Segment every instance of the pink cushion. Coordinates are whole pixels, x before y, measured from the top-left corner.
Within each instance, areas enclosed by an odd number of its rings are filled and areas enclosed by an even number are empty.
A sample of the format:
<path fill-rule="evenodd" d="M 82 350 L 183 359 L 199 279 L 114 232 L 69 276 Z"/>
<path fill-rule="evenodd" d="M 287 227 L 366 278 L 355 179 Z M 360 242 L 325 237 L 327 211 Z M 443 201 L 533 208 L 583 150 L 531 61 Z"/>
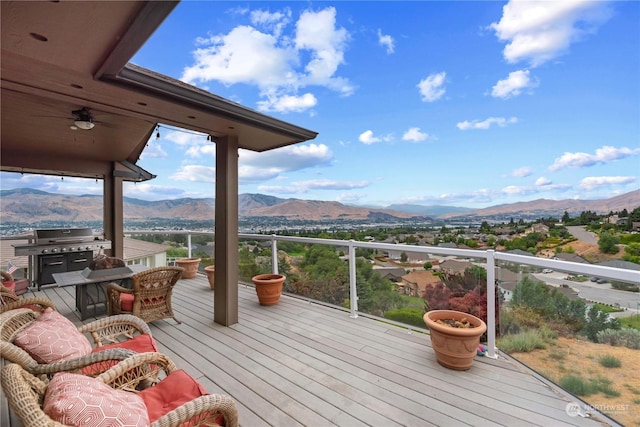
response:
<path fill-rule="evenodd" d="M 133 310 L 134 294 L 122 293 L 120 295 L 120 305 L 122 310 L 125 311 L 132 312 Z"/>
<path fill-rule="evenodd" d="M 121 342 L 113 343 L 101 346 L 93 349 L 93 353 L 99 352 L 115 348 L 119 348 L 132 350 L 137 353 L 152 352 L 157 352 L 158 350 L 156 343 L 152 336 L 149 334 L 141 334 L 131 339 Z M 108 360 L 110 361 L 99 362 L 86 367 L 82 369 L 82 373 L 85 375 L 95 376 L 105 371 L 119 362 L 118 360 Z"/>
<path fill-rule="evenodd" d="M 76 327 L 72 322 L 53 309 L 47 308 L 38 318 L 17 334 L 14 343 L 26 351 L 39 363 L 51 363 L 57 361 L 71 359 L 88 354 L 93 350 L 89 341 Z"/>
<path fill-rule="evenodd" d="M 140 391 L 138 394 L 144 401 L 148 412 L 150 422 L 154 422 L 163 415 L 189 401 L 201 396 L 209 394 L 202 385 L 183 370 L 179 369 L 174 371 L 156 385 Z"/>
<path fill-rule="evenodd" d="M 149 421 L 144 401 L 134 393 L 114 389 L 98 380 L 97 379 L 74 373 L 56 373 L 47 387 L 44 399 L 43 410 L 50 418 L 64 425 L 81 427 L 102 426 L 149 426 Z"/>

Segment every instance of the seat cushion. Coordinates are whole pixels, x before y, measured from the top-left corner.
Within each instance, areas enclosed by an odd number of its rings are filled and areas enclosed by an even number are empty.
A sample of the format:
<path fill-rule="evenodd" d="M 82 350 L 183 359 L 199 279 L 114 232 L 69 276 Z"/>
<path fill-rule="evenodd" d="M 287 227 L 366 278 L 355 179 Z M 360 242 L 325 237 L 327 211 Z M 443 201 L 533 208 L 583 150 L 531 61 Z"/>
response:
<path fill-rule="evenodd" d="M 47 388 L 44 399 L 43 410 L 50 418 L 64 425 L 81 427 L 104 426 L 149 426 L 148 414 L 143 399 L 134 393 L 115 389 L 94 378 L 74 373 L 57 373 L 53 377 Z"/>
<path fill-rule="evenodd" d="M 92 347 L 89 341 L 77 328 L 72 322 L 51 308 L 47 308 L 39 317 L 15 335 L 14 343 L 26 351 L 39 363 L 48 363 L 75 358 L 91 353 Z"/>
<path fill-rule="evenodd" d="M 120 304 L 121 310 L 131 312 L 133 311 L 134 294 L 122 293 L 120 295 Z"/>
<path fill-rule="evenodd" d="M 140 391 L 138 394 L 144 401 L 147 409 L 150 422 L 154 422 L 160 417 L 185 403 L 190 401 L 198 397 L 209 394 L 201 384 L 182 369 L 179 369 L 174 371 L 156 385 Z"/>
<path fill-rule="evenodd" d="M 121 342 L 113 343 L 94 348 L 92 352 L 94 353 L 116 348 L 127 349 L 135 351 L 137 353 L 154 352 L 158 352 L 157 344 L 150 334 L 141 334 L 131 339 Z M 118 363 L 118 360 L 110 360 L 93 364 L 82 369 L 82 373 L 85 375 L 96 376 Z"/>

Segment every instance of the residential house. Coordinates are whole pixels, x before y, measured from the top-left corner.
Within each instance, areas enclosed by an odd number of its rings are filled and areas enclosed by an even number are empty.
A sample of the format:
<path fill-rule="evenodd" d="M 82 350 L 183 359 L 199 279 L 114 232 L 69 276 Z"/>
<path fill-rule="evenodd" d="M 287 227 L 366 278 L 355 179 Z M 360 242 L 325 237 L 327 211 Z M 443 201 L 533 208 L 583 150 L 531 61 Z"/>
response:
<path fill-rule="evenodd" d="M 387 279 L 395 283 L 398 283 L 402 281 L 402 277 L 406 274 L 406 270 L 401 267 L 393 267 L 373 266 L 373 270 L 379 273 L 383 279 Z"/>
<path fill-rule="evenodd" d="M 423 297 L 425 289 L 436 285 L 441 282 L 440 278 L 432 273 L 434 272 L 427 270 L 416 270 L 402 276 L 402 280 L 397 286 L 397 290 L 401 293 L 412 296 Z"/>
<path fill-rule="evenodd" d="M 444 274 L 457 275 L 463 275 L 465 270 L 474 265 L 468 261 L 461 261 L 453 259 L 448 259 L 440 262 L 439 267 L 440 271 Z"/>

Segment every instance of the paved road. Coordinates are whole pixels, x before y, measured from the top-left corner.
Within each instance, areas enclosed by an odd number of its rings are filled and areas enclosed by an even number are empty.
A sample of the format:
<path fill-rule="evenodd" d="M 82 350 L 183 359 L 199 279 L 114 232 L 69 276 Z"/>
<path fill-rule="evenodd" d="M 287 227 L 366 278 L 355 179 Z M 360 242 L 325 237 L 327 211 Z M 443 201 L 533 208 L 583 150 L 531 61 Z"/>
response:
<path fill-rule="evenodd" d="M 566 226 L 567 230 L 575 237 L 579 240 L 589 244 L 597 244 L 598 242 L 597 236 L 595 233 L 585 230 L 585 226 Z"/>
<path fill-rule="evenodd" d="M 533 274 L 536 278 L 552 286 L 566 285 L 578 291 L 578 295 L 583 299 L 613 305 L 617 304 L 622 308 L 626 308 L 627 310 L 616 315 L 620 316 L 624 316 L 638 313 L 640 306 L 640 293 L 636 293 L 612 289 L 610 283 L 599 284 L 594 282 L 578 282 L 565 280 L 566 274 L 558 272 L 544 274 Z"/>

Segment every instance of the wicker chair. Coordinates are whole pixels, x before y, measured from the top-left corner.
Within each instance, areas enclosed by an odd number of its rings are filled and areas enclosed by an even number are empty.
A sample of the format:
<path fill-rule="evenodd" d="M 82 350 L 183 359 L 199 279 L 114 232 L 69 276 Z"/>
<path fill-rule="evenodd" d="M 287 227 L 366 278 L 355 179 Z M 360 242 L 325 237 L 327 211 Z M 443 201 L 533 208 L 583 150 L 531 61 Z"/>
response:
<path fill-rule="evenodd" d="M 167 408 L 161 410 L 157 408 L 153 417 L 148 399 L 141 396 L 157 387 L 158 393 L 164 395 L 162 384 L 164 380 L 173 387 L 176 383 L 168 377 L 179 370 L 169 358 L 159 353 L 140 353 L 126 359 L 94 379 L 108 385 L 113 389 L 134 393 L 141 397 L 145 404 L 145 409 L 149 411 L 150 427 L 168 427 L 184 425 L 203 426 L 219 425 L 218 421 L 222 421 L 226 427 L 238 427 L 238 415 L 235 401 L 229 396 L 217 394 L 206 394 L 195 397 L 190 395 L 184 399 L 186 403 L 175 402 Z M 45 394 L 52 381 L 38 379 L 16 364 L 9 364 L 2 369 L 1 381 L 4 392 L 13 411 L 25 427 L 64 426 L 51 418 L 43 409 L 46 405 Z M 183 371 L 174 378 L 186 379 L 190 382 L 198 383 Z"/>
<path fill-rule="evenodd" d="M 134 274 L 131 278 L 131 289 L 125 288 L 115 283 L 111 283 L 106 286 L 107 302 L 109 315 L 126 314 L 131 314 L 142 319 L 147 323 L 166 318 L 173 318 L 177 323 L 181 323 L 174 315 L 171 302 L 173 288 L 181 277 L 184 269 L 180 267 L 167 266 L 153 268 Z"/>
<path fill-rule="evenodd" d="M 149 329 L 148 325 L 135 316 L 125 315 L 104 318 L 77 327 L 77 331 L 81 334 L 90 334 L 94 342 L 92 353 L 66 360 L 53 361 L 49 363 L 40 363 L 27 351 L 15 343 L 18 335 L 37 319 L 42 313 L 26 308 L 18 308 L 0 314 L 0 356 L 10 362 L 18 364 L 26 370 L 36 375 L 51 374 L 62 371 L 81 371 L 89 375 L 96 375 L 113 365 L 113 361 L 100 366 L 94 365 L 97 361 L 95 354 L 108 350 L 121 348 L 128 351 L 113 353 L 111 358 L 107 357 L 102 360 L 119 361 L 131 354 L 138 352 L 156 351 L 157 347 Z M 92 369 L 83 371 L 82 368 L 92 364 Z"/>
<path fill-rule="evenodd" d="M 28 298 L 22 298 L 17 295 L 13 291 L 2 285 L 0 285 L 0 313 L 17 308 L 27 307 L 36 310 L 43 311 L 48 307 L 55 309 L 54 303 L 48 299 L 32 297 Z M 5 274 L 11 277 L 7 272 L 1 272 L 4 278 Z"/>

